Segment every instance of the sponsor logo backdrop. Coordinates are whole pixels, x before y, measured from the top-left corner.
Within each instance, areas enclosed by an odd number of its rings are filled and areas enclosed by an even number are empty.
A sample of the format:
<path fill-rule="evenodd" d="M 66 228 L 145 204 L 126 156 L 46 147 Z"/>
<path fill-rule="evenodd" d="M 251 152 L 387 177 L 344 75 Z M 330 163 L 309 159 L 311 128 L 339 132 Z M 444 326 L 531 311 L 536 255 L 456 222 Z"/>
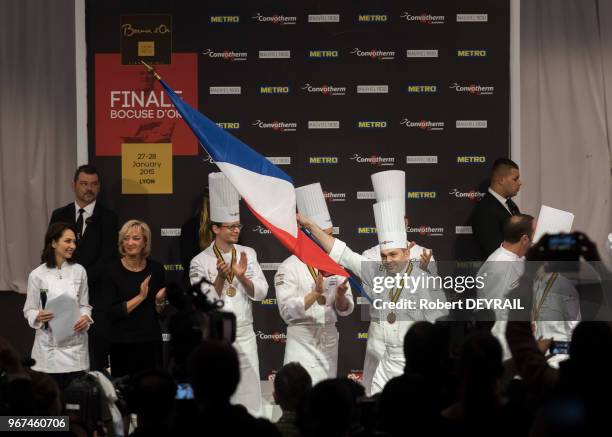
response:
<path fill-rule="evenodd" d="M 166 64 L 156 41 L 140 34 L 142 60 L 155 60 L 161 76 L 191 104 L 283 168 L 300 185 L 321 181 L 338 236 L 359 252 L 377 243 L 372 210 L 374 199 L 369 175 L 380 170 L 405 169 L 410 239 L 433 250 L 440 260 L 473 259 L 474 250 L 469 217 L 486 189 L 490 166 L 496 157 L 509 155 L 509 1 L 368 2 L 308 1 L 292 4 L 283 1 L 173 4 L 159 1 L 104 4 L 87 1 L 87 25 L 90 157 L 103 174 L 102 200 L 117 212 L 121 221 L 137 217 L 146 220 L 153 230 L 153 258 L 165 264 L 171 280 L 183 278 L 179 245 L 181 225 L 194 215 L 210 171 L 219 171 L 175 114 L 157 85 L 150 82 L 139 65 L 122 65 L 120 18 L 159 13 L 163 21 L 156 26 L 155 15 L 144 20 L 152 30 L 171 22 L 171 35 L 163 34 L 172 45 L 171 64 Z M 262 379 L 268 379 L 282 364 L 286 328 L 276 306 L 273 276 L 278 265 L 289 254 L 242 207 L 242 243 L 255 248 L 271 288 L 266 301 L 254 305 L 255 330 L 257 334 Z M 172 194 L 123 194 L 121 149 L 123 143 L 137 143 L 144 154 L 149 143 L 172 144 L 172 159 L 159 164 L 159 169 L 172 165 Z M 338 322 L 340 332 L 339 375 L 360 378 L 368 329 L 358 305 L 353 315 Z M 133 183 L 155 179 L 155 162 L 146 178 Z"/>

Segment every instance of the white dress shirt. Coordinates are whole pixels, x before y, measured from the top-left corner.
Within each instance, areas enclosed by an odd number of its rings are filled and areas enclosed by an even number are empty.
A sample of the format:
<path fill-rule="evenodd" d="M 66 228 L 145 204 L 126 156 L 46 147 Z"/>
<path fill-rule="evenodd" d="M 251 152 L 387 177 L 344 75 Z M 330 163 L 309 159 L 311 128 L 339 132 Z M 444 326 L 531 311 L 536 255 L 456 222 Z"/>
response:
<path fill-rule="evenodd" d="M 96 202 L 95 200 L 83 208 L 84 209 L 83 216 L 83 221 L 82 236 L 83 234 L 84 236 L 87 225 L 87 220 L 93 216 L 93 212 L 95 207 Z M 74 206 L 75 204 L 75 224 L 78 219 L 79 215 L 79 209 L 81 209 L 81 207 L 75 201 Z"/>
<path fill-rule="evenodd" d="M 510 214 L 512 214 L 506 202 L 507 202 L 507 199 L 502 196 L 489 187 L 488 190 L 489 193 L 493 195 L 503 206 Z"/>

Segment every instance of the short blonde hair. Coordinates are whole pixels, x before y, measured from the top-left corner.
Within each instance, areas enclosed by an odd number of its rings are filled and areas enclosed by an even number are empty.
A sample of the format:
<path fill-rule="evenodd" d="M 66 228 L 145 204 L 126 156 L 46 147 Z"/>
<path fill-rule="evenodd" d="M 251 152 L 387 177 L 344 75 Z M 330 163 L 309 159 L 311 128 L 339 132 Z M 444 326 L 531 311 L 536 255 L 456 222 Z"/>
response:
<path fill-rule="evenodd" d="M 149 256 L 151 251 L 151 232 L 149 227 L 146 222 L 140 220 L 132 219 L 123 224 L 119 232 L 118 237 L 118 247 L 119 253 L 123 256 L 125 256 L 125 253 L 123 249 L 122 242 L 132 228 L 140 228 L 143 236 L 145 240 L 145 246 L 143 250 L 142 254 L 145 258 Z"/>

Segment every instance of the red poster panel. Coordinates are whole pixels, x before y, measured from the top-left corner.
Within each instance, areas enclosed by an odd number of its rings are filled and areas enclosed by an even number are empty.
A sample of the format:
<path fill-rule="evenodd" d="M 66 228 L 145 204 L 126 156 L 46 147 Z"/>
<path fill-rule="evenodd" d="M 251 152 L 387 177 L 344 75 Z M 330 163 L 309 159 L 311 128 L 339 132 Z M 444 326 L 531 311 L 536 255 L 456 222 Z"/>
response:
<path fill-rule="evenodd" d="M 143 66 L 131 65 L 121 65 L 121 54 L 95 54 L 95 116 L 96 156 L 120 156 L 122 143 L 173 143 L 173 155 L 198 155 L 198 141 L 183 121 L 158 82 Z M 197 108 L 197 54 L 179 54 L 173 53 L 171 65 L 159 65 L 155 67 L 159 75 L 190 105 Z"/>

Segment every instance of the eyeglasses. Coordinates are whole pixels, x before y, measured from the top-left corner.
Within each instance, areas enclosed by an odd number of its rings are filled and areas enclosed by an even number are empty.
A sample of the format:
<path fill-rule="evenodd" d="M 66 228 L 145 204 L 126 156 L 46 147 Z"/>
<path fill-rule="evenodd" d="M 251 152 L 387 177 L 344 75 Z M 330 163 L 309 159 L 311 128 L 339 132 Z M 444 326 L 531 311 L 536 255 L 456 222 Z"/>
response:
<path fill-rule="evenodd" d="M 226 228 L 232 231 L 236 230 L 240 230 L 244 227 L 243 226 L 242 224 L 237 224 L 227 225 L 223 224 L 219 226 L 225 228 Z"/>

